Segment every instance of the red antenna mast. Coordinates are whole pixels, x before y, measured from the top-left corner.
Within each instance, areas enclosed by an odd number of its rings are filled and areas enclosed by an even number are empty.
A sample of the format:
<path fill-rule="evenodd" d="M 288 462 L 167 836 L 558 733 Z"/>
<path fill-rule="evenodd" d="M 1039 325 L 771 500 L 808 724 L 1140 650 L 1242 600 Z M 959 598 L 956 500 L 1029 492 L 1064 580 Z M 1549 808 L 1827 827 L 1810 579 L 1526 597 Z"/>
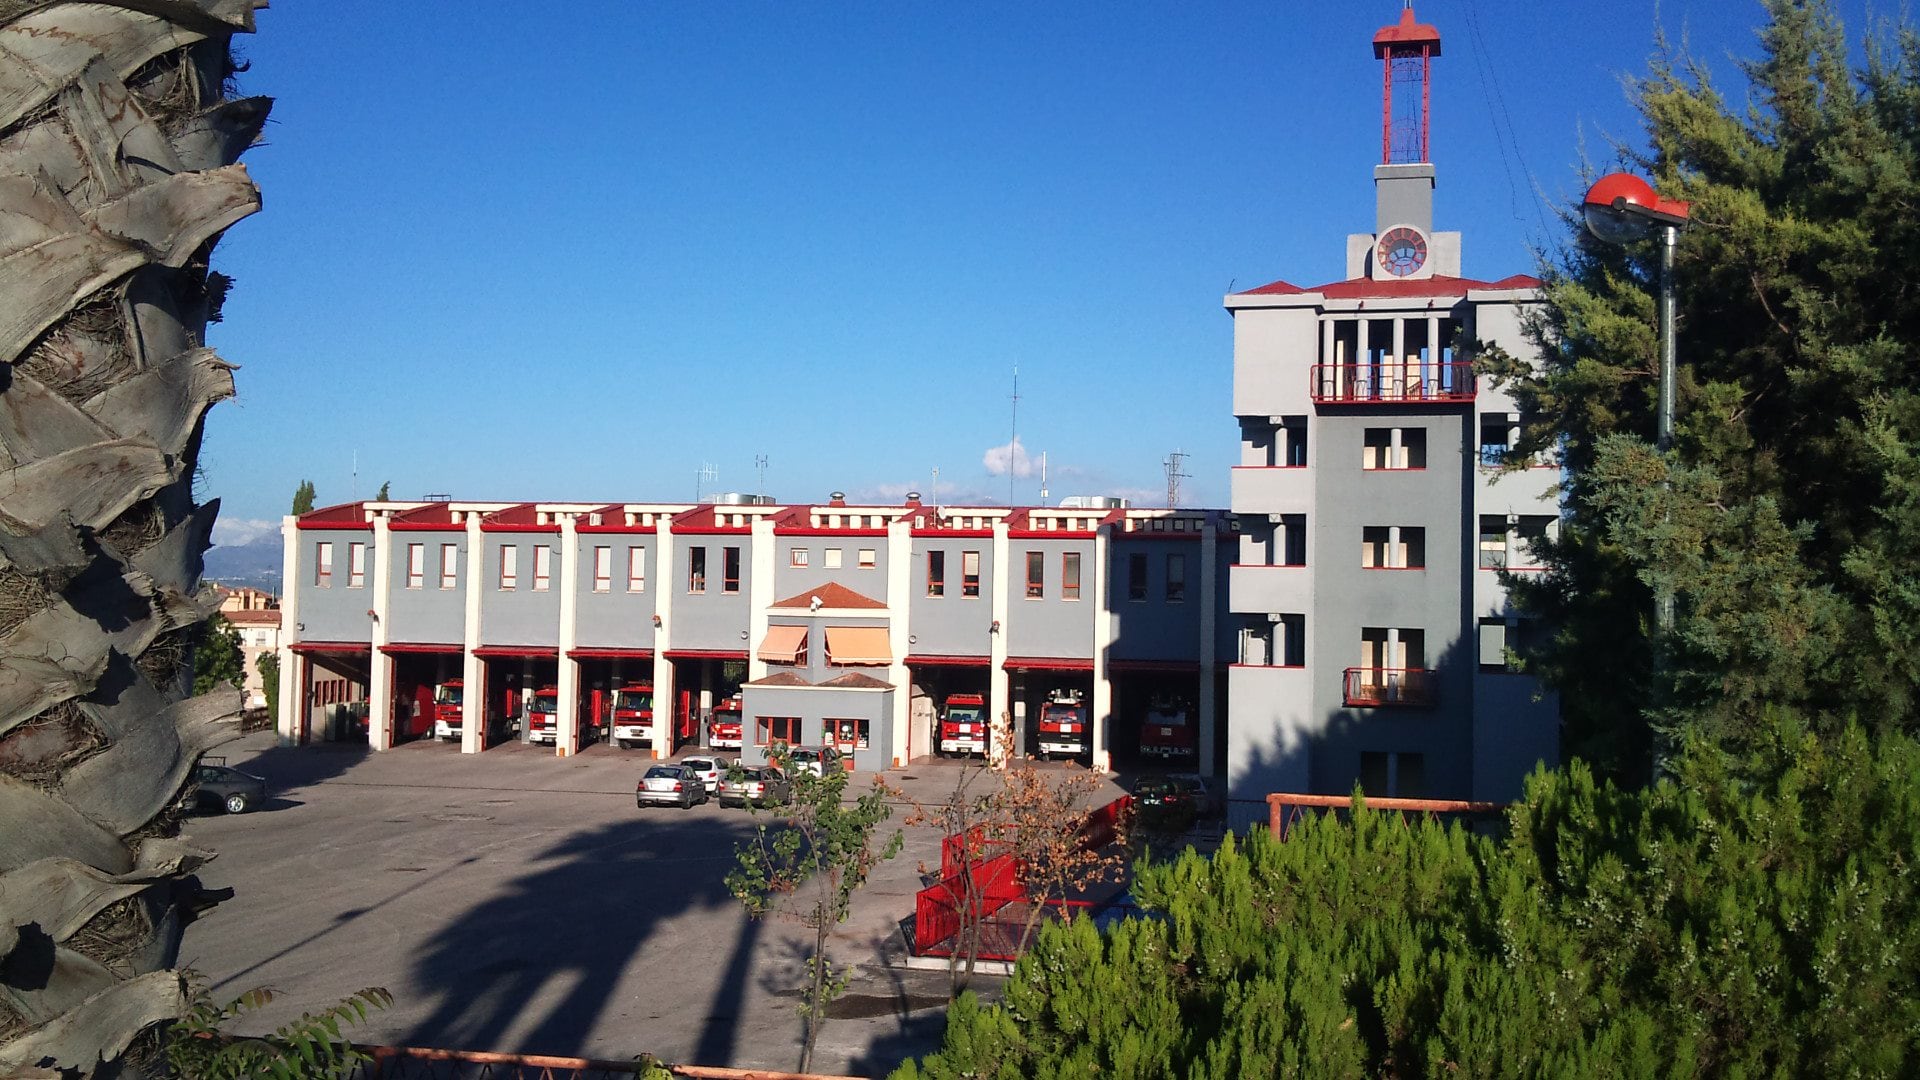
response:
<path fill-rule="evenodd" d="M 1382 164 L 1429 163 L 1429 116 L 1431 60 L 1441 55 L 1441 39 L 1436 27 L 1416 22 L 1412 0 L 1405 0 L 1399 23 L 1381 28 L 1372 39 L 1375 57 L 1383 61 L 1383 107 Z"/>

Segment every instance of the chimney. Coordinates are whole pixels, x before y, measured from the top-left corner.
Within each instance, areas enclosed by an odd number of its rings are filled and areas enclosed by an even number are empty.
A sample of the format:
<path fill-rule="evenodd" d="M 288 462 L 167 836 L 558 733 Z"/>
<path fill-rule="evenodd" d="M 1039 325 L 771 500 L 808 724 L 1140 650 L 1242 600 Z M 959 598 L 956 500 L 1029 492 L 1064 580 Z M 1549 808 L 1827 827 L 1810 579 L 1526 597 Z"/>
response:
<path fill-rule="evenodd" d="M 905 506 L 918 508 L 917 507 L 921 506 L 921 494 L 917 491 L 908 491 L 905 497 Z"/>
<path fill-rule="evenodd" d="M 829 505 L 835 507 L 843 507 L 846 505 L 845 498 L 845 493 L 840 491 L 833 491 L 830 496 L 830 501 Z"/>

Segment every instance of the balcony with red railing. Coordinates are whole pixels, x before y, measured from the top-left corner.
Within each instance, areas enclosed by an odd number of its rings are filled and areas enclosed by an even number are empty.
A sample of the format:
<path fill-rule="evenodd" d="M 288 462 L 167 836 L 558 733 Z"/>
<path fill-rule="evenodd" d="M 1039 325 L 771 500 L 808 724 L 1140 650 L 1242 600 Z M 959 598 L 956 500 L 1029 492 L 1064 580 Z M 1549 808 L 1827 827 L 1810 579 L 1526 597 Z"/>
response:
<path fill-rule="evenodd" d="M 1475 401 L 1477 383 L 1471 362 L 1451 362 L 1435 363 L 1409 360 L 1372 363 L 1317 364 L 1312 366 L 1310 376 L 1310 396 L 1315 403 L 1387 405 Z"/>
<path fill-rule="evenodd" d="M 1395 706 L 1430 707 L 1437 703 L 1437 679 L 1434 672 L 1424 669 L 1401 669 L 1356 667 L 1345 669 L 1343 703 L 1349 707 L 1391 707 Z"/>

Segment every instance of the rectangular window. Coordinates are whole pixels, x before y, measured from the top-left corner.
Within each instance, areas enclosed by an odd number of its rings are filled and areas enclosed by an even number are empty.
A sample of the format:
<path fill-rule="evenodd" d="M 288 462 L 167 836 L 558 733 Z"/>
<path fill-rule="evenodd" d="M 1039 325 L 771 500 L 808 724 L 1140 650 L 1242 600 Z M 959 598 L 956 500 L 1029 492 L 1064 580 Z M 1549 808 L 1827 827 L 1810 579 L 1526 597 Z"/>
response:
<path fill-rule="evenodd" d="M 1425 527 L 1404 527 L 1400 528 L 1400 536 L 1397 554 L 1400 567 L 1419 569 L 1425 567 Z"/>
<path fill-rule="evenodd" d="M 1508 671 L 1507 646 L 1508 624 L 1503 618 L 1481 618 L 1478 623 L 1478 638 L 1479 648 L 1478 667 L 1483 672 L 1493 673 Z"/>
<path fill-rule="evenodd" d="M 1392 447 L 1392 428 L 1366 428 L 1363 437 L 1363 457 L 1362 466 L 1364 470 L 1382 470 L 1390 467 Z"/>
<path fill-rule="evenodd" d="M 687 591 L 692 594 L 704 593 L 706 584 L 706 548 L 702 546 L 689 548 L 689 570 Z"/>
<path fill-rule="evenodd" d="M 1062 597 L 1067 600 L 1079 600 L 1081 595 L 1081 552 L 1068 552 L 1063 554 L 1062 571 Z"/>
<path fill-rule="evenodd" d="M 829 569 L 839 569 L 842 565 L 842 550 L 838 548 L 829 548 L 824 550 L 823 567 Z"/>
<path fill-rule="evenodd" d="M 317 543 L 315 550 L 315 586 L 322 588 L 330 588 L 333 569 L 333 545 L 329 542 Z"/>
<path fill-rule="evenodd" d="M 516 589 L 517 585 L 517 545 L 502 545 L 500 549 L 499 578 L 499 589 L 504 591 Z"/>
<path fill-rule="evenodd" d="M 927 556 L 927 596 L 932 597 L 944 597 L 944 586 L 945 564 L 944 551 L 928 551 Z"/>
<path fill-rule="evenodd" d="M 877 549 L 859 549 L 857 553 L 858 566 L 862 568 L 875 568 L 877 564 Z"/>
<path fill-rule="evenodd" d="M 593 580 L 592 591 L 599 593 L 611 592 L 611 546 L 595 546 L 593 556 Z"/>
<path fill-rule="evenodd" d="M 1507 560 L 1507 521 L 1502 515 L 1482 515 L 1479 520 L 1479 567 L 1483 569 L 1495 569 L 1505 567 Z"/>
<path fill-rule="evenodd" d="M 978 598 L 980 594 L 980 553 L 976 551 L 964 551 L 962 555 L 962 598 Z"/>
<path fill-rule="evenodd" d="M 1483 413 L 1480 418 L 1479 449 L 1479 464 L 1485 468 L 1500 468 L 1504 463 L 1511 446 L 1513 423 L 1508 414 L 1500 413 Z"/>
<path fill-rule="evenodd" d="M 738 593 L 740 589 L 741 565 L 741 548 L 737 546 L 728 546 L 723 549 L 723 593 Z"/>
<path fill-rule="evenodd" d="M 1424 759 L 1421 753 L 1369 751 L 1362 752 L 1359 778 L 1364 794 L 1371 797 L 1421 798 L 1426 794 L 1424 782 Z"/>
<path fill-rule="evenodd" d="M 548 545 L 535 545 L 532 550 L 533 554 L 533 572 L 532 589 L 536 591 L 547 591 L 550 585 L 552 548 Z"/>
<path fill-rule="evenodd" d="M 1361 566 L 1368 569 L 1388 567 L 1389 563 L 1388 549 L 1391 531 L 1388 527 L 1362 527 L 1362 545 Z"/>
<path fill-rule="evenodd" d="M 1366 428 L 1363 437 L 1363 470 L 1413 470 L 1427 468 L 1427 432 L 1425 428 Z"/>
<path fill-rule="evenodd" d="M 444 590 L 456 588 L 458 584 L 458 544 L 441 544 L 440 553 L 440 588 Z"/>
<path fill-rule="evenodd" d="M 646 549 L 638 546 L 628 548 L 627 591 L 631 593 L 645 592 Z"/>
<path fill-rule="evenodd" d="M 1401 445 L 1397 468 L 1406 469 L 1425 469 L 1427 465 L 1427 432 L 1425 428 L 1401 429 Z"/>
<path fill-rule="evenodd" d="M 1184 603 L 1185 596 L 1186 576 L 1185 572 L 1186 562 L 1184 554 L 1169 554 L 1166 558 L 1166 566 L 1165 599 L 1167 603 Z"/>
<path fill-rule="evenodd" d="M 1287 467 L 1306 467 L 1307 461 L 1308 435 L 1305 416 L 1287 418 L 1279 433 L 1283 441 L 1283 465 Z"/>
<path fill-rule="evenodd" d="M 769 746 L 777 742 L 791 746 L 800 743 L 799 717 L 781 717 L 757 716 L 756 723 L 755 746 Z"/>
<path fill-rule="evenodd" d="M 831 741 L 844 753 L 859 749 L 869 749 L 870 720 L 862 718 L 827 718 L 824 722 L 824 728 Z"/>
<path fill-rule="evenodd" d="M 1277 659 L 1280 666 L 1300 668 L 1305 666 L 1306 639 L 1304 614 L 1293 613 L 1281 615 L 1276 631 L 1281 637 L 1277 651 Z"/>
<path fill-rule="evenodd" d="M 805 548 L 792 548 L 790 552 L 790 567 L 803 568 L 810 565 L 810 550 Z"/>
<path fill-rule="evenodd" d="M 361 588 L 365 586 L 366 543 L 353 542 L 348 544 L 348 588 Z"/>
<path fill-rule="evenodd" d="M 409 543 L 407 547 L 407 571 L 406 588 L 412 590 L 422 589 L 424 585 L 425 567 L 425 545 L 421 543 Z"/>
<path fill-rule="evenodd" d="M 1025 596 L 1029 599 L 1039 599 L 1044 597 L 1044 573 L 1045 557 L 1043 552 L 1031 551 L 1026 554 L 1026 583 Z"/>
<path fill-rule="evenodd" d="M 1304 514 L 1283 515 L 1279 528 L 1281 532 L 1280 541 L 1280 565 L 1289 566 L 1306 566 L 1307 539 L 1306 518 Z"/>
<path fill-rule="evenodd" d="M 1128 601 L 1141 602 L 1146 601 L 1149 589 L 1148 578 L 1148 557 L 1144 554 L 1137 553 L 1129 555 L 1128 572 Z"/>

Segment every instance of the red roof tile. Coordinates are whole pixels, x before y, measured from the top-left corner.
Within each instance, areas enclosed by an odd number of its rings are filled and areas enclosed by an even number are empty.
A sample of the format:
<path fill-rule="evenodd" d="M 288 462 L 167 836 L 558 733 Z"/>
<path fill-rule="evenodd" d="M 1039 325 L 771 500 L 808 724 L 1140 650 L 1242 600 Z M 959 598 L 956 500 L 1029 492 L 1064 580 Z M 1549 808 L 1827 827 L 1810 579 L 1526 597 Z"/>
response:
<path fill-rule="evenodd" d="M 770 606 L 777 608 L 811 608 L 813 596 L 820 597 L 822 607 L 838 609 L 886 609 L 886 604 L 868 597 L 835 582 L 828 582 L 817 587 L 776 602 Z"/>
<path fill-rule="evenodd" d="M 868 689 L 892 689 L 892 684 L 880 679 L 859 672 L 850 672 L 818 684 L 822 687 Z"/>
<path fill-rule="evenodd" d="M 790 671 L 780 671 L 756 680 L 745 683 L 746 686 L 772 687 L 805 687 L 813 685 L 804 678 Z"/>

